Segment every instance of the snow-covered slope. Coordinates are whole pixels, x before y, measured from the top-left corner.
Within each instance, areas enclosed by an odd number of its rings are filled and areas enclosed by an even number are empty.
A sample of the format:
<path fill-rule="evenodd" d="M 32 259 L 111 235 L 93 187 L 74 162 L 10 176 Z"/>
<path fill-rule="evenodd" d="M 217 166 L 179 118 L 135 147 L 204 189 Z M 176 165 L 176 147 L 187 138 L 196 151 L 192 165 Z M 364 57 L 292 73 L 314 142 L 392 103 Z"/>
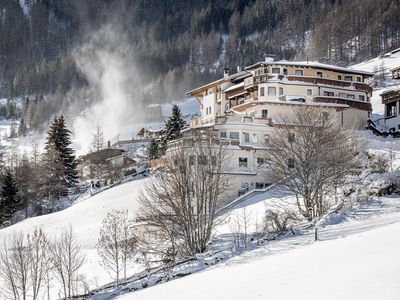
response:
<path fill-rule="evenodd" d="M 391 75 L 390 69 L 394 67 L 400 66 L 400 51 L 394 52 L 395 53 L 389 52 L 383 55 L 350 67 L 352 68 L 363 71 L 373 72 L 383 67 L 385 76 L 385 81 L 386 87 L 378 89 L 374 89 L 373 94 L 371 101 L 373 112 L 373 114 L 382 115 L 383 113 L 384 107 L 381 101 L 380 94 L 387 90 L 387 89 L 392 88 L 395 86 L 400 86 L 400 80 L 392 80 Z"/>
<path fill-rule="evenodd" d="M 104 284 L 111 281 L 110 276 L 100 267 L 96 249 L 96 245 L 101 224 L 103 219 L 107 213 L 114 209 L 127 209 L 132 216 L 137 206 L 137 196 L 141 189 L 146 179 L 128 182 L 104 191 L 89 198 L 83 200 L 62 211 L 37 217 L 27 219 L 7 228 L 0 230 L 0 241 L 15 232 L 31 233 L 36 228 L 41 228 L 51 237 L 59 235 L 66 228 L 71 225 L 77 237 L 87 256 L 87 262 L 82 270 L 89 282 L 91 288 Z M 3 243 L 0 243 L 1 248 Z"/>
<path fill-rule="evenodd" d="M 289 251 L 273 255 L 268 255 L 268 250 L 241 256 L 231 260 L 221 266 L 171 282 L 123 296 L 117 299 L 123 300 L 170 299 L 178 300 L 195 299 L 221 300 L 246 299 L 398 299 L 400 294 L 400 283 L 398 275 L 400 268 L 400 262 L 398 255 L 400 248 L 400 222 L 391 225 L 338 239 L 322 241 Z M 297 247 L 295 241 L 292 247 Z"/>

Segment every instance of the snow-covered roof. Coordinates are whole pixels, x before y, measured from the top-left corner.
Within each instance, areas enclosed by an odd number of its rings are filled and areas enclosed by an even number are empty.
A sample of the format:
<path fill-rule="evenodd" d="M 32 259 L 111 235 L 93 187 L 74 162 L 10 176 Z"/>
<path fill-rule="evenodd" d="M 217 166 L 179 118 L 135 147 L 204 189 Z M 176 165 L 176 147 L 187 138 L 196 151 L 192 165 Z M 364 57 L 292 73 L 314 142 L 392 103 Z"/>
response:
<path fill-rule="evenodd" d="M 370 72 L 359 70 L 344 67 L 340 67 L 321 63 L 317 61 L 292 61 L 280 60 L 282 61 L 264 62 L 259 62 L 255 64 L 249 66 L 245 68 L 246 70 L 251 69 L 258 65 L 285 65 L 289 66 L 310 67 L 317 68 L 336 71 L 345 73 L 360 74 L 360 75 L 373 76 L 374 74 Z"/>
<path fill-rule="evenodd" d="M 222 91 L 226 92 L 234 90 L 239 88 L 244 87 L 244 83 L 243 81 L 239 83 L 231 86 L 227 88 L 224 90 Z"/>

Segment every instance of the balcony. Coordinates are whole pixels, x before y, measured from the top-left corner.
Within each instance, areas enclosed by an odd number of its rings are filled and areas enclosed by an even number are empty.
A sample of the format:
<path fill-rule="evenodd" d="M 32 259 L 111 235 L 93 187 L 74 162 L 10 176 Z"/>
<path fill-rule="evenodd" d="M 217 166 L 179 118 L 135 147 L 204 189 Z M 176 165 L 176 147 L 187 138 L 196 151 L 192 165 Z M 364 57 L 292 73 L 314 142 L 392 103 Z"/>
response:
<path fill-rule="evenodd" d="M 371 103 L 367 102 L 362 102 L 360 101 L 343 98 L 338 97 L 322 96 L 317 96 L 319 97 L 314 97 L 313 102 L 325 103 L 329 103 L 342 104 L 348 105 L 352 108 L 354 108 L 368 111 L 372 111 L 372 108 Z"/>
<path fill-rule="evenodd" d="M 354 87 L 355 89 L 365 91 L 369 93 L 372 93 L 372 87 L 371 87 L 367 84 L 359 82 L 344 81 L 340 80 L 336 80 L 332 79 L 315 77 L 297 76 L 290 75 L 285 77 L 290 81 L 300 81 L 308 83 L 310 83 L 318 85 L 318 84 L 335 86 L 347 88 L 345 87 Z"/>

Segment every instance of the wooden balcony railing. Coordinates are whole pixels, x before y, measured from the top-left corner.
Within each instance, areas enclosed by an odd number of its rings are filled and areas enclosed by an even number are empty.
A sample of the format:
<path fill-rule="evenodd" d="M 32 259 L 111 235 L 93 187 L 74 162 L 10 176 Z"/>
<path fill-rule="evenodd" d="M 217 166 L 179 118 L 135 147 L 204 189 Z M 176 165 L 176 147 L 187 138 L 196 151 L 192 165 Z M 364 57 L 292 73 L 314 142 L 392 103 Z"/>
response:
<path fill-rule="evenodd" d="M 355 108 L 363 110 L 372 111 L 372 108 L 371 103 L 367 102 L 363 102 L 349 99 L 335 97 L 331 97 L 325 96 L 327 97 L 321 96 L 317 96 L 319 97 L 314 97 L 313 101 L 315 102 L 324 103 L 328 103 L 343 104 L 348 105 L 352 108 Z"/>

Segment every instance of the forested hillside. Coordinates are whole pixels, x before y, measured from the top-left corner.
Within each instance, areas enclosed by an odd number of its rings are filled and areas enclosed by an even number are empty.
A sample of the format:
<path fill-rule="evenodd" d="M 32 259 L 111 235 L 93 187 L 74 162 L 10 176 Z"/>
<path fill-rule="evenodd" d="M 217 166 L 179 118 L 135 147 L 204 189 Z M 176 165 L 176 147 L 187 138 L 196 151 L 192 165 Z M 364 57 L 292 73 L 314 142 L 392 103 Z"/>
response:
<path fill-rule="evenodd" d="M 0 2 L 0 82 L 0 97 L 30 97 L 32 104 L 27 103 L 22 114 L 32 127 L 37 127 L 52 114 L 65 107 L 64 96 L 72 87 L 78 88 L 87 86 L 86 74 L 81 73 L 72 55 L 75 49 L 102 27 L 112 23 L 119 36 L 123 35 L 129 47 L 126 57 L 136 60 L 136 69 L 145 85 L 134 95 L 149 102 L 163 102 L 183 96 L 183 90 L 218 77 L 222 67 L 236 68 L 262 59 L 264 53 L 274 53 L 278 58 L 293 59 L 309 58 L 332 64 L 346 64 L 355 63 L 400 46 L 400 3 L 396 0 L 220 0 L 213 1 L 199 0 L 164 0 L 106 0 L 8 0 Z M 52 105 L 40 105 L 41 96 L 50 98 Z"/>

